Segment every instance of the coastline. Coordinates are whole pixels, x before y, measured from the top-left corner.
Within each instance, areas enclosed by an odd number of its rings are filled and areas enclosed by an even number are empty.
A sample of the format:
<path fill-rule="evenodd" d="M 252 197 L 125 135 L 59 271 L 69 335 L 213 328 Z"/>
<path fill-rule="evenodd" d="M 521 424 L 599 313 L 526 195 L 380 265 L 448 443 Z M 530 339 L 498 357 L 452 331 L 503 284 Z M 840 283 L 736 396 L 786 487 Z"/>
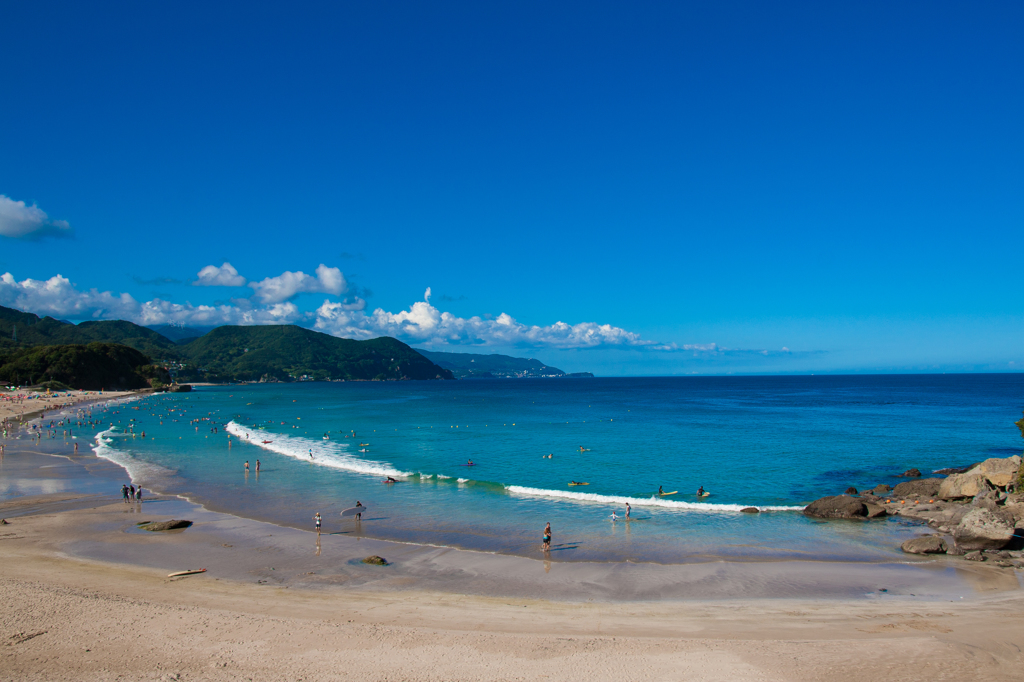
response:
<path fill-rule="evenodd" d="M 151 497 L 140 505 L 122 503 L 110 492 L 80 492 L 80 468 L 104 482 L 124 472 L 115 464 L 91 455 L 34 454 L 17 450 L 4 456 L 2 475 L 72 482 L 61 491 L 8 498 L 0 507 L 10 524 L 0 527 L 5 570 L 0 582 L 0 622 L 10 646 L 0 648 L 0 668 L 13 678 L 59 679 L 168 678 L 230 680 L 251 677 L 337 679 L 538 679 L 546 675 L 566 679 L 719 679 L 820 680 L 838 666 L 854 670 L 853 679 L 921 679 L 981 673 L 992 679 L 1014 679 L 1022 664 L 1024 595 L 1017 572 L 987 565 L 916 558 L 892 565 L 809 562 L 716 562 L 682 565 L 593 564 L 542 560 L 371 539 L 352 533 L 316 534 L 209 510 L 176 497 Z M 164 534 L 137 530 L 136 522 L 184 517 L 196 522 L 190 529 Z M 391 567 L 366 566 L 358 560 L 373 553 L 388 558 Z M 202 566 L 209 570 L 200 576 L 167 578 L 169 572 Z"/>

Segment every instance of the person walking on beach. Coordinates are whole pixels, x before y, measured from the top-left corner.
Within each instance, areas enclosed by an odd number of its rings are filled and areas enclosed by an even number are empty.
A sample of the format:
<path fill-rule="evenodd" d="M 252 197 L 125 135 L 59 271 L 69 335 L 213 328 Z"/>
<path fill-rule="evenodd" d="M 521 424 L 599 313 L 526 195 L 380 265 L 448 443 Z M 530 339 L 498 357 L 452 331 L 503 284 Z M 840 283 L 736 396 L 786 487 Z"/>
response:
<path fill-rule="evenodd" d="M 122 495 L 125 503 L 128 503 L 128 490 L 127 485 L 122 485 Z"/>
<path fill-rule="evenodd" d="M 314 517 L 316 531 L 318 536 L 321 534 L 321 524 L 322 520 L 320 512 L 317 512 Z"/>
<path fill-rule="evenodd" d="M 361 521 L 361 511 L 356 513 L 355 517 L 357 521 Z M 360 501 L 358 500 L 357 499 L 355 506 L 358 508 L 362 506 Z"/>
<path fill-rule="evenodd" d="M 625 506 L 626 507 L 625 514 L 625 519 L 628 520 L 630 519 L 631 505 L 627 502 Z"/>
<path fill-rule="evenodd" d="M 552 537 L 551 525 L 549 521 L 545 527 L 543 534 L 542 551 L 546 552 L 550 550 Z"/>

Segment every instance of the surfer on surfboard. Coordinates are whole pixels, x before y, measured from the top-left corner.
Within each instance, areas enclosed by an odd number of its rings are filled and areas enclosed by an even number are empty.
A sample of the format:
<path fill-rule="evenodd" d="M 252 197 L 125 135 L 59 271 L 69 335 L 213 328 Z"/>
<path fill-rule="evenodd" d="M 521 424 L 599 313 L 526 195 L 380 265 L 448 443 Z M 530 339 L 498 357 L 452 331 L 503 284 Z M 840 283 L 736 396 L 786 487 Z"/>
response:
<path fill-rule="evenodd" d="M 701 497 L 705 496 L 705 492 L 703 486 L 700 486 L 697 492 L 697 497 Z"/>

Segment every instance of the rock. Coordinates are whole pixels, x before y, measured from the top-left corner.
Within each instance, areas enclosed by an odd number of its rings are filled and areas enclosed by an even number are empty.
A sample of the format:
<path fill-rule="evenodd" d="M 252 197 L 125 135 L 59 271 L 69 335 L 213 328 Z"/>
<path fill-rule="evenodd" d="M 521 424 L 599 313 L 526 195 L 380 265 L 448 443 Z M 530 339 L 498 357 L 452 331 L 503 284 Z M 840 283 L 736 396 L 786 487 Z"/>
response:
<path fill-rule="evenodd" d="M 862 501 L 849 496 L 843 495 L 822 498 L 813 502 L 806 507 L 803 512 L 807 516 L 815 518 L 838 519 L 862 519 L 867 518 L 868 512 L 867 506 Z"/>
<path fill-rule="evenodd" d="M 1015 566 L 1012 562 L 1004 560 L 998 560 L 994 562 L 996 566 L 1007 568 L 1011 568 Z"/>
<path fill-rule="evenodd" d="M 858 491 L 854 486 L 853 488 L 852 486 L 847 488 L 844 494 L 846 495 L 850 495 L 854 496 L 858 495 Z"/>
<path fill-rule="evenodd" d="M 957 546 L 964 550 L 1001 549 L 1010 543 L 1014 535 L 1014 527 L 1007 514 L 993 512 L 983 508 L 973 508 L 964 515 L 952 533 Z"/>
<path fill-rule="evenodd" d="M 988 481 L 984 475 L 967 473 L 969 474 L 954 474 L 943 480 L 936 495 L 943 499 L 959 499 L 969 497 L 973 497 L 990 488 Z"/>
<path fill-rule="evenodd" d="M 1006 458 L 991 458 L 982 462 L 966 473 L 970 475 L 983 475 L 991 485 L 998 487 L 1006 487 L 1015 481 L 1021 466 L 1021 457 L 1017 456 Z"/>
<path fill-rule="evenodd" d="M 937 496 L 944 479 L 934 478 L 927 478 L 898 484 L 892 491 L 893 496 L 900 497 L 918 497 L 931 498 Z"/>
<path fill-rule="evenodd" d="M 189 520 L 173 520 L 157 522 L 147 522 L 139 524 L 142 529 L 155 532 L 187 528 L 194 524 Z"/>
<path fill-rule="evenodd" d="M 174 384 L 168 387 L 168 391 L 173 392 L 189 392 L 192 390 L 192 386 L 188 384 Z"/>
<path fill-rule="evenodd" d="M 864 503 L 867 510 L 866 518 L 870 519 L 882 517 L 887 515 L 886 509 L 881 505 L 870 503 Z"/>
<path fill-rule="evenodd" d="M 988 489 L 975 496 L 973 500 L 970 504 L 974 507 L 983 508 L 994 512 L 999 510 L 998 502 L 999 500 L 998 495 L 995 490 Z"/>
<path fill-rule="evenodd" d="M 905 477 L 918 478 L 923 474 L 916 468 L 912 468 L 897 476 L 901 477 Z"/>
<path fill-rule="evenodd" d="M 915 554 L 942 554 L 947 552 L 947 546 L 944 540 L 940 537 L 932 535 L 915 538 L 906 541 L 900 546 L 903 552 Z"/>
<path fill-rule="evenodd" d="M 879 496 L 884 495 L 892 490 L 891 486 L 884 484 L 880 484 L 873 489 L 872 493 Z"/>
<path fill-rule="evenodd" d="M 747 507 L 740 510 L 741 513 L 755 514 L 759 513 L 759 509 L 755 507 Z"/>
<path fill-rule="evenodd" d="M 985 556 L 981 552 L 977 551 L 973 551 L 962 555 L 965 560 L 982 562 L 986 560 Z"/>
<path fill-rule="evenodd" d="M 390 565 L 388 561 L 382 557 L 375 555 L 364 558 L 361 563 L 373 565 L 385 566 Z"/>
<path fill-rule="evenodd" d="M 932 473 L 934 473 L 949 476 L 947 475 L 965 473 L 978 465 L 977 463 L 962 467 L 951 467 L 937 470 Z"/>

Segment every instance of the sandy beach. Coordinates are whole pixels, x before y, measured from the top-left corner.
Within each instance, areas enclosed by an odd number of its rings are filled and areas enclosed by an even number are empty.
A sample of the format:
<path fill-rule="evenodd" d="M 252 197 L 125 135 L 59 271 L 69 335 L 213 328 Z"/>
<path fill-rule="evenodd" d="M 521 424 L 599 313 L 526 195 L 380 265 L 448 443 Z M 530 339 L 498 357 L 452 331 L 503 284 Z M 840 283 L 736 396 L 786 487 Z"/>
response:
<path fill-rule="evenodd" d="M 949 558 L 908 560 L 900 564 L 797 562 L 713 562 L 681 566 L 554 562 L 362 538 L 359 527 L 330 520 L 323 535 L 209 511 L 181 499 L 154 497 L 141 504 L 120 502 L 110 487 L 124 473 L 113 464 L 91 457 L 56 456 L 8 450 L 2 466 L 0 549 L 4 570 L 0 583 L 0 678 L 21 680 L 298 679 L 424 680 L 565 679 L 821 680 L 841 674 L 844 679 L 937 680 L 981 675 L 989 679 L 1019 679 L 1024 641 L 1024 597 L 1018 571 Z M 137 528 L 139 521 L 188 518 L 196 524 L 184 531 L 151 534 Z M 367 566 L 358 560 L 373 553 L 388 558 L 392 566 Z M 206 567 L 202 575 L 168 578 L 170 571 Z M 87 478 L 104 484 L 85 493 Z"/>
<path fill-rule="evenodd" d="M 52 393 L 29 391 L 9 391 L 5 389 L 0 389 L 0 422 L 7 420 L 11 421 L 29 419 L 43 412 L 61 409 L 87 402 L 120 398 L 133 394 L 133 391 L 106 391 L 102 392 L 94 391 L 82 391 L 76 390 Z"/>

